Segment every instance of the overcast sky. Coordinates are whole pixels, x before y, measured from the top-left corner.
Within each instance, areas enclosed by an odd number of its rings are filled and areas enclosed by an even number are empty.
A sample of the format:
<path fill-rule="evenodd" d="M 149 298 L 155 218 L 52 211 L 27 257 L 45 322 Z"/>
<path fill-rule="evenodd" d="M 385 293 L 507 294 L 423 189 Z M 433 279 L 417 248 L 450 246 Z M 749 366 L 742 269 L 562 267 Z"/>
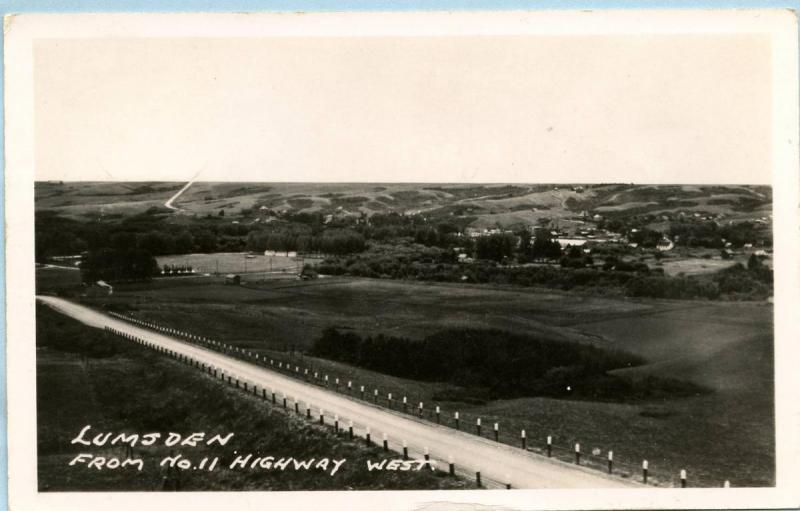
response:
<path fill-rule="evenodd" d="M 768 183 L 770 179 L 770 49 L 767 37 L 742 35 L 618 36 L 526 36 L 333 38 L 41 40 L 35 46 L 36 179 L 41 180 L 187 180 L 199 173 L 204 181 L 509 182 L 577 182 Z"/>

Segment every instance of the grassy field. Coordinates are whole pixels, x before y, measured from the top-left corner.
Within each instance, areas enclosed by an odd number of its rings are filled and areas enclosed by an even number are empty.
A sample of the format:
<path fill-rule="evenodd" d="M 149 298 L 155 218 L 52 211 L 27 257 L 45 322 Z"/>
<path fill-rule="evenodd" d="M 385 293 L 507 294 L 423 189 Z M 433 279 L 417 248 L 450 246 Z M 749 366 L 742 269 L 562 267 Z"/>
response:
<path fill-rule="evenodd" d="M 660 260 L 647 253 L 636 256 L 622 257 L 629 262 L 641 261 L 645 263 L 652 269 L 661 268 L 667 276 L 693 276 L 710 275 L 731 267 L 738 263 L 746 267 L 750 256 L 759 249 L 742 249 L 732 254 L 729 259 L 722 259 L 719 249 L 714 249 L 694 247 L 678 247 L 662 254 L 663 256 Z M 760 258 L 763 265 L 772 267 L 772 261 L 771 257 Z"/>
<path fill-rule="evenodd" d="M 221 490 L 455 489 L 474 486 L 461 479 L 448 476 L 442 471 L 368 473 L 365 460 L 379 460 L 387 456 L 377 447 L 368 448 L 358 441 L 350 441 L 326 428 L 271 407 L 258 398 L 220 383 L 210 377 L 134 344 L 106 335 L 40 305 L 37 310 L 37 368 L 38 482 L 40 491 L 154 491 L 166 489 L 190 491 Z M 184 436 L 198 431 L 209 435 L 235 433 L 227 446 L 167 447 L 159 443 L 148 447 L 136 446 L 130 454 L 121 446 L 85 447 L 69 444 L 85 425 L 91 425 L 93 431 L 124 433 L 176 432 Z M 302 460 L 328 458 L 348 460 L 334 476 L 319 470 L 266 471 L 230 469 L 235 452 L 280 457 L 291 456 Z M 143 459 L 143 471 L 131 468 L 98 470 L 81 465 L 69 466 L 69 462 L 80 452 L 111 459 L 131 457 Z M 160 459 L 175 454 L 182 454 L 196 462 L 203 457 L 221 457 L 216 470 L 179 471 L 159 467 Z"/>
<path fill-rule="evenodd" d="M 248 258 L 246 253 L 212 253 L 208 254 L 193 254 L 162 256 L 156 257 L 159 267 L 166 265 L 192 266 L 196 273 L 219 273 L 224 274 L 231 273 L 300 272 L 304 263 L 312 264 L 318 262 L 320 259 L 306 258 L 293 258 L 281 256 L 266 256 L 262 254 L 256 254 Z"/>
<path fill-rule="evenodd" d="M 634 476 L 642 459 L 649 459 L 655 482 L 669 486 L 680 469 L 689 470 L 693 485 L 718 486 L 727 478 L 735 485 L 774 485 L 774 434 L 772 364 L 772 306 L 762 303 L 689 302 L 599 298 L 531 290 L 377 280 L 332 278 L 313 281 L 268 282 L 238 287 L 200 279 L 166 279 L 146 284 L 117 286 L 113 296 L 88 301 L 95 306 L 108 307 L 285 359 L 293 356 L 293 363 L 336 377 L 379 389 L 383 400 L 388 392 L 409 398 L 409 403 L 425 402 L 428 411 L 438 404 L 450 415 L 458 409 L 467 425 L 480 415 L 486 424 L 499 420 L 505 440 L 516 445 L 519 428 L 528 430 L 531 446 L 541 446 L 549 433 L 563 450 L 578 440 L 587 450 L 614 451 L 619 467 L 627 465 Z M 509 331 L 622 349 L 645 357 L 650 363 L 630 370 L 630 377 L 638 378 L 650 374 L 685 379 L 708 387 L 713 392 L 695 397 L 619 403 L 533 398 L 493 401 L 473 399 L 462 389 L 435 383 L 413 382 L 306 356 L 301 353 L 326 326 L 350 329 L 362 335 L 380 333 L 417 339 L 444 327 L 500 328 Z"/>

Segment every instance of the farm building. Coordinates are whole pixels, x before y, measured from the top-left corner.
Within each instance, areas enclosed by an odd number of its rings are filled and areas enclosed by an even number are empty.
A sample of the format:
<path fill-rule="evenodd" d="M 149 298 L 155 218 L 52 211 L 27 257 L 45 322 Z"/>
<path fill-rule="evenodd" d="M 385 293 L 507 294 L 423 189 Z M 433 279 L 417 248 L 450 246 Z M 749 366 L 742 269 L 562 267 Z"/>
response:
<path fill-rule="evenodd" d="M 457 259 L 459 263 L 469 263 L 473 262 L 473 258 L 469 257 L 469 255 L 465 253 L 462 253 L 458 254 Z"/>
<path fill-rule="evenodd" d="M 578 238 L 558 238 L 554 240 L 557 241 L 562 249 L 566 248 L 570 246 L 574 246 L 579 247 L 587 243 L 588 239 Z"/>
<path fill-rule="evenodd" d="M 662 252 L 671 250 L 674 248 L 674 244 L 670 239 L 666 238 L 662 238 L 657 244 L 656 246 L 657 250 L 658 250 Z"/>
<path fill-rule="evenodd" d="M 241 277 L 240 275 L 232 274 L 228 274 L 225 278 L 225 284 L 228 285 L 240 285 L 241 283 Z"/>

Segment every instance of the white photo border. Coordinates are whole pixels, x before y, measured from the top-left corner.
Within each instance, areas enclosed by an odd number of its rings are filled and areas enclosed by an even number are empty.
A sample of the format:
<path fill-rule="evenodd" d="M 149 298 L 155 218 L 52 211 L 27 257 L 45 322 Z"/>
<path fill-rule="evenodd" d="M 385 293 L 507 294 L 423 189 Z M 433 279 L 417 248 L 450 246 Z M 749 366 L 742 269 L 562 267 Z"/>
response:
<path fill-rule="evenodd" d="M 233 505 L 242 509 L 412 509 L 429 502 L 476 503 L 514 509 L 698 509 L 791 508 L 800 506 L 800 389 L 797 309 L 800 304 L 800 182 L 798 178 L 798 57 L 797 19 L 790 9 L 757 10 L 669 10 L 573 12 L 569 11 L 333 13 L 301 14 L 24 14 L 5 18 L 6 246 L 9 509 L 19 510 L 104 509 L 133 510 L 181 507 L 196 510 L 214 510 Z M 522 490 L 507 491 L 257 492 L 110 493 L 104 492 L 38 493 L 36 481 L 36 437 L 33 201 L 34 159 L 33 44 L 43 38 L 138 38 L 328 36 L 526 34 L 693 34 L 762 33 L 771 37 L 773 81 L 773 161 L 775 304 L 776 458 L 776 487 L 752 489 Z"/>

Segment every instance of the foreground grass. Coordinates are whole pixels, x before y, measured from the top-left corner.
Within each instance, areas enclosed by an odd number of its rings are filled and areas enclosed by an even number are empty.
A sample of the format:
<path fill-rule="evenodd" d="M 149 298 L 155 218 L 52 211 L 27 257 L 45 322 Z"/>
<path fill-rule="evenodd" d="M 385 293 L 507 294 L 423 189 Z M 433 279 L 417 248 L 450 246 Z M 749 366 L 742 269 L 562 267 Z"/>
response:
<path fill-rule="evenodd" d="M 260 399 L 224 385 L 201 373 L 135 345 L 87 327 L 40 304 L 37 309 L 37 370 L 38 478 L 40 491 L 149 491 L 167 489 L 192 490 L 238 490 L 431 489 L 472 487 L 466 481 L 448 476 L 443 471 L 395 472 L 369 473 L 366 468 L 366 459 L 378 460 L 389 457 L 376 447 L 369 447 L 299 418 L 270 407 Z M 184 435 L 205 431 L 208 435 L 234 433 L 232 440 L 224 447 L 166 447 L 159 443 L 149 447 L 136 446 L 130 454 L 122 446 L 88 447 L 73 445 L 69 442 L 88 424 L 95 432 L 160 433 L 174 432 Z M 321 470 L 276 471 L 228 469 L 236 453 L 252 453 L 256 456 L 292 457 L 303 460 L 327 458 L 348 460 L 334 476 Z M 81 465 L 67 466 L 82 451 L 96 456 L 125 458 L 130 455 L 143 459 L 144 469 L 99 470 Z M 168 469 L 159 467 L 162 457 L 181 453 L 196 461 L 206 456 L 220 456 L 219 466 L 213 471 Z"/>

